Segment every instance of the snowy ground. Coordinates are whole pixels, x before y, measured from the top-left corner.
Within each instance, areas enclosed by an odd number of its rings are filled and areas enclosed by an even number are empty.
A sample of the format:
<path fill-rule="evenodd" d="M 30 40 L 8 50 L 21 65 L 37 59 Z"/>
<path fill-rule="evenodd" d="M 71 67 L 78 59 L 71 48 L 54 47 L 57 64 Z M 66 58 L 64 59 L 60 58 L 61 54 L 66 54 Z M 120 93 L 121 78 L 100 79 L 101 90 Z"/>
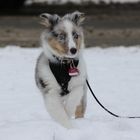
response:
<path fill-rule="evenodd" d="M 78 119 L 72 121 L 75 126 L 75 129 L 67 130 L 52 120 L 49 116 L 45 109 L 43 100 L 41 95 L 35 85 L 34 78 L 34 70 L 36 59 L 39 54 L 41 50 L 39 49 L 23 49 L 16 47 L 10 46 L 0 50 L 0 80 L 0 139 L 3 140 L 86 140 L 139 140 L 140 136 L 140 119 L 131 120 L 127 119 L 117 119 L 112 117 L 101 109 L 94 100 L 88 91 L 88 105 L 86 114 L 85 119 Z M 120 47 L 116 48 L 101 49 L 99 48 L 87 49 L 84 54 L 86 60 L 89 78 L 89 80 L 97 96 L 105 106 L 106 106 L 111 110 L 121 115 L 140 115 L 140 47 L 131 47 L 129 48 Z"/>

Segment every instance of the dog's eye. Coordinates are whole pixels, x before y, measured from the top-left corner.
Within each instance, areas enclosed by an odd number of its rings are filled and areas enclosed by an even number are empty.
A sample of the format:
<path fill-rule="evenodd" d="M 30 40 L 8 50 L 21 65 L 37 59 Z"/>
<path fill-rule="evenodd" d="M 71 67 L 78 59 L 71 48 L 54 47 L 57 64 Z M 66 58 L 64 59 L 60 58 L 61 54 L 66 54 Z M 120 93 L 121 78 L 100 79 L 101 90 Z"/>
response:
<path fill-rule="evenodd" d="M 67 36 L 63 33 L 58 33 L 53 31 L 52 34 L 52 35 L 61 41 L 64 41 L 66 37 Z"/>
<path fill-rule="evenodd" d="M 53 31 L 52 34 L 54 37 L 58 37 L 59 34 Z"/>
<path fill-rule="evenodd" d="M 74 39 L 78 39 L 79 36 L 77 32 L 74 31 L 72 34 L 74 38 Z"/>
<path fill-rule="evenodd" d="M 61 33 L 62 34 L 58 34 L 58 37 L 60 41 L 66 40 L 65 39 L 65 35 Z"/>

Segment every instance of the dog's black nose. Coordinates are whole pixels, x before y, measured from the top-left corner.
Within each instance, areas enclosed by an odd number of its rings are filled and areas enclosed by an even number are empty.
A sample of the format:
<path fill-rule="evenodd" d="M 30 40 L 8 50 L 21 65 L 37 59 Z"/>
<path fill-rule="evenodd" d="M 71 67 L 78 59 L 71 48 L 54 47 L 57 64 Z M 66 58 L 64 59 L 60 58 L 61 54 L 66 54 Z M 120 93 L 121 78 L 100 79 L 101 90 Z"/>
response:
<path fill-rule="evenodd" d="M 70 50 L 71 54 L 76 54 L 77 50 L 76 48 L 71 48 Z"/>

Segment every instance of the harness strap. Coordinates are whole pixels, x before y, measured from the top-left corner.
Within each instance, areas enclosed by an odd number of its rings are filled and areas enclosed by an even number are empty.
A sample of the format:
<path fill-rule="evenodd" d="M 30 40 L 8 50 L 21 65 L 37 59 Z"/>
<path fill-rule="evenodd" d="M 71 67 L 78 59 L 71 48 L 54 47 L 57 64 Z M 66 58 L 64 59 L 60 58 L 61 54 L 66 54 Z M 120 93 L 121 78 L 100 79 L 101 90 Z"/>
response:
<path fill-rule="evenodd" d="M 49 65 L 51 70 L 57 81 L 61 87 L 62 91 L 60 94 L 62 96 L 69 94 L 68 85 L 69 82 L 72 76 L 69 75 L 69 70 L 71 66 L 71 64 L 72 62 L 75 66 L 76 67 L 78 66 L 79 60 L 72 59 L 72 61 L 68 60 L 68 61 L 66 60 L 62 61 L 64 60 L 59 61 L 56 63 L 49 61 Z"/>

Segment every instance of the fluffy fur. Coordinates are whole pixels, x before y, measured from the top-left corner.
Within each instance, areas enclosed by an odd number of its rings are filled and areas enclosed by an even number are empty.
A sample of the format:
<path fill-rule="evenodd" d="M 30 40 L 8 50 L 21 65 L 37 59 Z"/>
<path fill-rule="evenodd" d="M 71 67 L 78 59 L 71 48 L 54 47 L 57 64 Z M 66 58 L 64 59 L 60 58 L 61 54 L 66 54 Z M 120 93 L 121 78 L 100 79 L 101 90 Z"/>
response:
<path fill-rule="evenodd" d="M 62 125 L 67 128 L 73 128 L 73 126 L 70 120 L 71 117 L 77 118 L 82 117 L 84 117 L 84 115 L 86 107 L 86 80 L 87 76 L 86 72 L 85 65 L 82 55 L 82 50 L 84 47 L 84 41 L 83 32 L 81 26 L 82 21 L 83 23 L 84 17 L 83 13 L 78 12 L 74 12 L 74 13 L 64 15 L 63 17 L 59 17 L 58 15 L 51 15 L 47 13 L 45 13 L 41 14 L 42 22 L 41 22 L 44 26 L 45 24 L 46 30 L 42 33 L 41 37 L 41 41 L 43 49 L 43 51 L 37 60 L 36 69 L 35 75 L 36 83 L 41 92 L 42 92 L 47 110 L 52 117 L 53 118 Z M 61 61 L 65 60 L 66 58 L 67 63 L 72 60 L 78 60 L 79 62 L 77 68 L 79 71 L 79 75 L 71 77 L 70 81 L 68 82 L 68 86 L 69 94 L 62 96 L 60 94 L 62 89 L 56 78 L 52 72 L 49 63 L 61 63 Z"/>

